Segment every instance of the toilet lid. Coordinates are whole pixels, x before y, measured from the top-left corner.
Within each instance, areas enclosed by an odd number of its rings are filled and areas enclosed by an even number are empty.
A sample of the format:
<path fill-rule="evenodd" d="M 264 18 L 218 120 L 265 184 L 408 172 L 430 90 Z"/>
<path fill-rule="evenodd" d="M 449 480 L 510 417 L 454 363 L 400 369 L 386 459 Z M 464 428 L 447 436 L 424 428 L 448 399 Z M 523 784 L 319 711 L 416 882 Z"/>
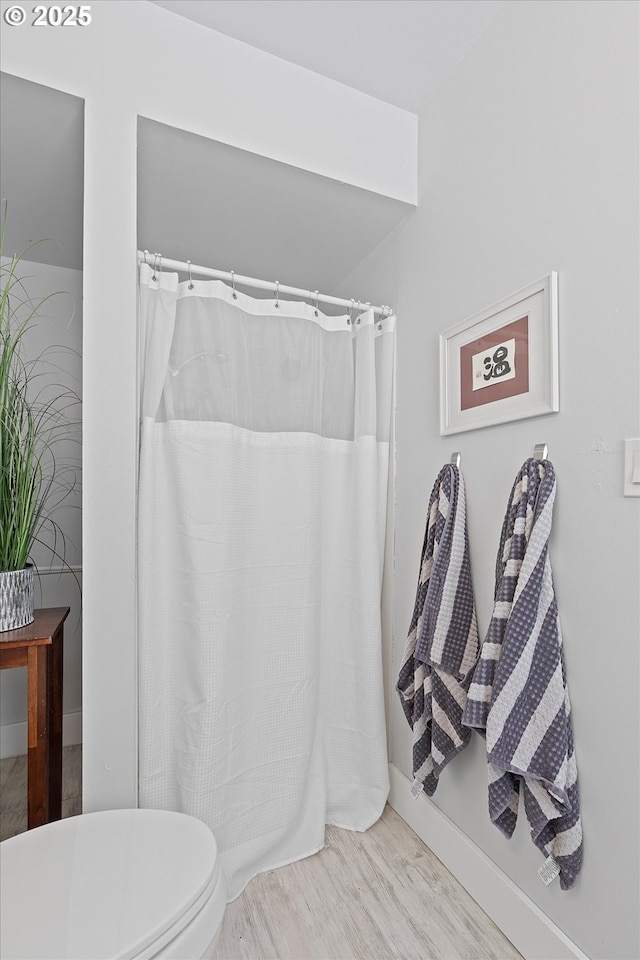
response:
<path fill-rule="evenodd" d="M 193 916 L 192 905 L 213 882 L 218 871 L 216 843 L 210 829 L 197 819 L 174 812 L 138 809 L 106 811 L 65 819 L 29 831 L 0 843 L 0 956 L 14 959 L 39 957 L 76 958 L 133 958 L 157 941 L 171 928 L 174 937 Z"/>

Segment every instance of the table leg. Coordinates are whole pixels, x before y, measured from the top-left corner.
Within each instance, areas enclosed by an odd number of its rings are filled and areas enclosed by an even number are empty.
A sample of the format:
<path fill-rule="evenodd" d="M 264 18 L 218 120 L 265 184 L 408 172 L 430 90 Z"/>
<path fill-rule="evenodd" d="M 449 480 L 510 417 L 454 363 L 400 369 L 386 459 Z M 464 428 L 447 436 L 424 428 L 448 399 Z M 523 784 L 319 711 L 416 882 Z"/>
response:
<path fill-rule="evenodd" d="M 48 731 L 47 733 L 48 716 L 47 690 L 48 684 L 47 672 L 48 645 L 34 645 L 28 649 L 27 665 L 28 669 L 28 758 L 27 762 L 28 792 L 28 829 L 47 823 Z"/>
<path fill-rule="evenodd" d="M 48 814 L 47 822 L 62 818 L 62 711 L 63 689 L 63 628 L 61 626 L 52 638 L 52 642 L 48 649 L 49 662 L 48 677 L 49 716 L 48 731 L 48 796 L 47 800 Z"/>

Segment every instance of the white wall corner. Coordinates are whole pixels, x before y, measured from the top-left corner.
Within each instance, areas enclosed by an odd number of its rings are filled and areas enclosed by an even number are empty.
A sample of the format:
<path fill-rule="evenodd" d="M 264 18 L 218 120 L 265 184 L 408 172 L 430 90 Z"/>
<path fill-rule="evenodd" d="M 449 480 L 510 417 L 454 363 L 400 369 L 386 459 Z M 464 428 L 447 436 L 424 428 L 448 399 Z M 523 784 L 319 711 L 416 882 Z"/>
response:
<path fill-rule="evenodd" d="M 423 796 L 415 800 L 411 794 L 411 782 L 391 763 L 389 803 L 448 869 L 527 960 L 588 960 L 587 956 L 516 885 L 434 804 Z"/>

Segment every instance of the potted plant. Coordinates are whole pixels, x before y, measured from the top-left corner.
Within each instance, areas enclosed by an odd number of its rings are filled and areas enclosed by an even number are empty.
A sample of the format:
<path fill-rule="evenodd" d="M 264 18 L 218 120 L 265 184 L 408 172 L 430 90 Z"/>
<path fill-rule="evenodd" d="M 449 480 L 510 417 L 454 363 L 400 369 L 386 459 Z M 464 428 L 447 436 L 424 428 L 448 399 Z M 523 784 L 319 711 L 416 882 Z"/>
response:
<path fill-rule="evenodd" d="M 69 387 L 52 388 L 49 373 L 56 365 L 43 353 L 31 359 L 25 349 L 25 337 L 41 316 L 43 306 L 55 293 L 37 300 L 31 299 L 19 274 L 19 265 L 36 244 L 29 244 L 19 254 L 4 258 L 6 211 L 5 207 L 0 243 L 0 633 L 26 625 L 34 620 L 34 567 L 32 556 L 34 544 L 41 543 L 65 565 L 65 537 L 52 514 L 70 495 L 76 483 L 76 466 L 64 455 L 67 441 L 73 436 L 75 421 L 69 415 L 80 399 Z M 46 528 L 51 532 L 43 539 Z"/>

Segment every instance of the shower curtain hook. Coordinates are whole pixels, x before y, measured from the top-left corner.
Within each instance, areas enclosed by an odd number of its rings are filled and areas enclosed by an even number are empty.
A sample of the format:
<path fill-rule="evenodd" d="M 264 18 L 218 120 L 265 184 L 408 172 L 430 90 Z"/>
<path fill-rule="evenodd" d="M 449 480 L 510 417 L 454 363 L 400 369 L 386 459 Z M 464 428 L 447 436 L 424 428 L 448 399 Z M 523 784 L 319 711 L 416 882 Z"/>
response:
<path fill-rule="evenodd" d="M 238 296 L 235 287 L 235 274 L 233 270 L 230 271 L 231 274 L 232 286 L 232 296 L 234 300 L 238 300 Z"/>
<path fill-rule="evenodd" d="M 188 271 L 189 282 L 188 289 L 190 290 L 194 289 L 194 285 L 192 279 L 191 265 L 191 261 L 187 259 Z"/>
<path fill-rule="evenodd" d="M 314 292 L 315 304 L 314 314 L 317 318 L 319 315 L 318 305 L 319 299 L 319 291 L 315 290 Z"/>
<path fill-rule="evenodd" d="M 279 310 L 279 282 L 275 280 L 275 308 Z"/>
<path fill-rule="evenodd" d="M 145 249 L 143 252 L 144 257 L 144 261 L 148 266 L 148 257 L 149 251 Z"/>
<path fill-rule="evenodd" d="M 154 251 L 154 259 L 153 268 L 152 279 L 155 283 L 157 281 L 158 259 L 158 253 Z"/>
<path fill-rule="evenodd" d="M 361 307 L 361 303 L 358 299 L 357 304 L 357 308 L 360 313 Z M 358 326 L 361 322 L 361 317 L 360 314 L 357 318 L 357 322 Z"/>
<path fill-rule="evenodd" d="M 353 325 L 354 321 L 355 301 L 352 297 L 350 300 L 351 306 L 349 312 L 347 323 Z"/>

